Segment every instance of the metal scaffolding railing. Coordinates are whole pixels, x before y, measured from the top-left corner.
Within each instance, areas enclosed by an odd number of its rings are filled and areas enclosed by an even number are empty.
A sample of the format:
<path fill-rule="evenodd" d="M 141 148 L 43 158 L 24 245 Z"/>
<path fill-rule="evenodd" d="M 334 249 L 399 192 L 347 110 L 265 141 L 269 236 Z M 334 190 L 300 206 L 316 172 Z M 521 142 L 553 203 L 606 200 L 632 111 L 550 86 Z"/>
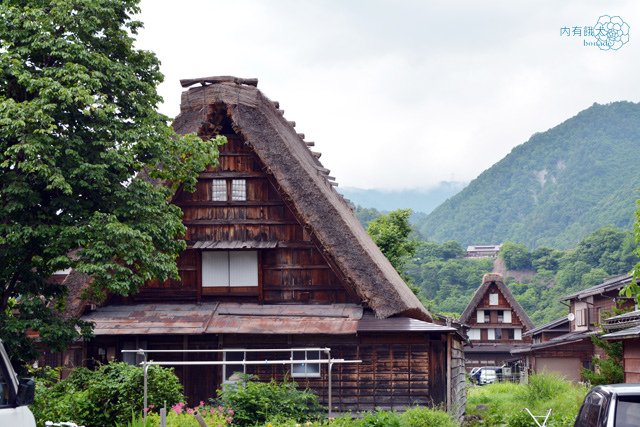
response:
<path fill-rule="evenodd" d="M 276 365 L 299 364 L 303 363 L 310 364 L 327 365 L 328 369 L 327 374 L 327 384 L 328 418 L 332 417 L 332 370 L 334 364 L 362 363 L 362 360 L 354 360 L 336 359 L 331 357 L 331 349 L 327 347 L 303 347 L 305 348 L 251 349 L 207 349 L 197 350 L 193 349 L 181 350 L 147 350 L 143 349 L 131 350 L 122 350 L 121 353 L 134 353 L 143 357 L 143 361 L 139 364 L 143 366 L 143 379 L 144 383 L 143 400 L 143 407 L 147 409 L 148 391 L 148 368 L 153 365 L 162 366 L 215 366 L 238 365 L 246 366 L 259 365 Z M 158 361 L 148 360 L 148 353 L 174 353 L 178 354 L 193 353 L 244 353 L 243 360 L 204 361 Z M 262 360 L 246 360 L 246 353 L 288 353 L 292 355 L 289 359 Z M 327 358 L 311 359 L 294 359 L 293 353 L 305 351 L 317 351 L 326 354 Z M 146 421 L 146 410 L 143 416 Z"/>

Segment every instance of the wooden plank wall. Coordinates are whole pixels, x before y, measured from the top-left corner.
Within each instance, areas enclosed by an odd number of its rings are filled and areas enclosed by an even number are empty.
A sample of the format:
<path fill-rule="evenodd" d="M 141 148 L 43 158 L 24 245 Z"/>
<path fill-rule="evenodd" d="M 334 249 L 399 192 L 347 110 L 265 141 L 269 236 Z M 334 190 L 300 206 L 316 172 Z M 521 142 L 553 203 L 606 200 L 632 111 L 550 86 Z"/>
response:
<path fill-rule="evenodd" d="M 623 354 L 624 376 L 624 383 L 640 383 L 640 339 L 629 339 L 623 341 Z"/>
<path fill-rule="evenodd" d="M 151 282 L 132 300 L 137 301 L 199 301 L 212 297 L 218 300 L 275 303 L 333 303 L 360 302 L 338 276 L 314 243 L 311 234 L 300 223 L 292 208 L 281 195 L 267 169 L 256 155 L 240 136 L 227 133 L 228 143 L 220 148 L 220 165 L 216 168 L 210 168 L 200 176 L 194 193 L 179 192 L 174 201 L 184 212 L 183 220 L 187 228 L 185 239 L 192 245 L 198 241 L 262 241 L 277 242 L 278 248 L 258 250 L 260 287 L 201 288 L 201 251 L 192 249 L 187 250 L 177 259 L 181 281 Z M 212 179 L 246 179 L 247 201 L 212 201 Z"/>
<path fill-rule="evenodd" d="M 449 412 L 457 420 L 461 421 L 465 411 L 467 386 L 465 361 L 464 348 L 464 342 L 453 335 L 451 349 L 451 402 L 449 406 Z"/>
<path fill-rule="evenodd" d="M 148 349 L 170 349 L 257 348 L 330 347 L 332 357 L 350 360 L 362 360 L 362 364 L 335 364 L 333 370 L 333 409 L 338 412 L 373 410 L 379 408 L 400 410 L 413 405 L 437 405 L 445 402 L 446 390 L 446 368 L 433 361 L 434 349 L 441 341 L 422 334 L 398 334 L 391 336 L 296 336 L 274 335 L 269 337 L 257 335 L 193 336 L 140 336 L 146 343 Z M 218 366 L 176 366 L 175 371 L 183 384 L 190 403 L 194 404 L 214 396 L 222 377 L 222 368 Z M 106 349 L 108 354 L 118 360 L 122 360 L 121 352 L 124 337 L 97 337 L 88 345 L 87 357 L 99 360 L 98 348 Z M 290 365 L 247 366 L 247 373 L 257 375 L 261 381 L 280 380 L 290 376 Z M 320 378 L 294 378 L 301 388 L 309 388 L 318 394 L 323 405 L 328 403 L 328 385 L 327 366 L 323 365 Z M 222 355 L 213 353 L 205 354 L 155 353 L 151 357 L 155 361 L 196 360 L 222 360 Z M 247 353 L 247 360 L 288 359 L 289 355 L 281 353 Z M 125 340 L 136 340 L 132 335 Z"/>

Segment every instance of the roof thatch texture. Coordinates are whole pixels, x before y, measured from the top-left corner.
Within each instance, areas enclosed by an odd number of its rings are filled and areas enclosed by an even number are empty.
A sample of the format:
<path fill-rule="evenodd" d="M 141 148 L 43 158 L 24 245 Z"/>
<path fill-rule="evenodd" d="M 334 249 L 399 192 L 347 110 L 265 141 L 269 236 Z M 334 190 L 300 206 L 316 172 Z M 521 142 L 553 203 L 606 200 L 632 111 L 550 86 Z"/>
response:
<path fill-rule="evenodd" d="M 222 79 L 218 83 L 208 84 L 217 80 L 208 78 L 202 81 L 193 78 L 190 83 L 200 83 L 204 86 L 192 88 L 182 93 L 181 112 L 174 122 L 174 128 L 179 133 L 202 133 L 211 105 L 224 105 L 235 131 L 251 146 L 296 212 L 304 227 L 311 231 L 324 254 L 337 267 L 347 283 L 371 309 L 375 311 L 377 317 L 384 318 L 395 315 L 403 315 L 431 322 L 432 317 L 404 282 L 396 271 L 362 227 L 346 202 L 335 190 L 327 178 L 327 169 L 322 166 L 293 127 L 293 123 L 286 120 L 274 102 L 270 100 L 255 87 L 237 82 L 242 80 Z"/>
<path fill-rule="evenodd" d="M 482 284 L 476 291 L 472 299 L 460 317 L 460 321 L 463 323 L 467 323 L 491 284 L 495 284 L 518 316 L 527 330 L 534 328 L 534 325 L 520 304 L 516 301 L 511 292 L 505 284 L 501 274 L 489 273 L 483 276 Z"/>

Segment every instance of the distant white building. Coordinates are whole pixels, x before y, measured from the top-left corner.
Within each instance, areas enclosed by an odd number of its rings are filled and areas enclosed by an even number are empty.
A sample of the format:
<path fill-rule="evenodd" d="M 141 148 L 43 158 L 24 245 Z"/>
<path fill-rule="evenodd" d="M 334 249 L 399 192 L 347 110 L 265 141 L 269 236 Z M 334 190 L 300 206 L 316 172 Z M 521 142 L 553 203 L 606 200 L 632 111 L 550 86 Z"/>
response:
<path fill-rule="evenodd" d="M 466 258 L 495 258 L 498 254 L 502 245 L 501 243 L 497 245 L 471 245 L 467 247 L 466 254 Z"/>

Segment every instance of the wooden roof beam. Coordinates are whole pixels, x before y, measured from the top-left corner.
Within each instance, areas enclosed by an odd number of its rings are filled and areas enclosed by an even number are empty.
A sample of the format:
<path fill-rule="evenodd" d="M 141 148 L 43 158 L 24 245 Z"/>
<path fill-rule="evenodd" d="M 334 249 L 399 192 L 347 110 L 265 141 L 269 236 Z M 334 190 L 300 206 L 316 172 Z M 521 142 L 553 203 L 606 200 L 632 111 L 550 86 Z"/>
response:
<path fill-rule="evenodd" d="M 188 79 L 181 79 L 180 82 L 181 86 L 186 88 L 199 83 L 204 86 L 208 84 L 231 83 L 252 86 L 257 87 L 258 82 L 258 78 L 242 78 L 231 76 L 210 76 L 212 77 L 207 77 Z"/>

